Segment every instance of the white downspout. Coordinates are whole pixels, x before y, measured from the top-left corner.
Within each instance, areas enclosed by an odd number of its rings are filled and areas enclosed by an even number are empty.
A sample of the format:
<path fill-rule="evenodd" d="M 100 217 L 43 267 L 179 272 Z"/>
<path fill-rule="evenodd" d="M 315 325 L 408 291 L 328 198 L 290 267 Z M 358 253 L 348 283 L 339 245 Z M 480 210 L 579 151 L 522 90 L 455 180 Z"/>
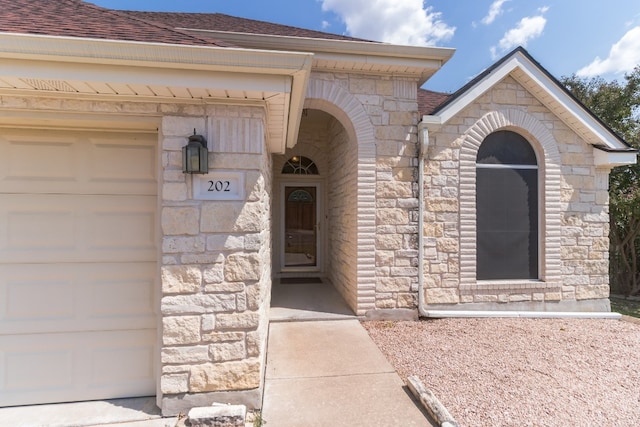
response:
<path fill-rule="evenodd" d="M 424 171 L 429 143 L 429 130 L 424 122 L 418 123 L 418 139 L 419 143 L 418 164 L 418 184 L 419 188 L 418 221 L 418 313 L 420 317 L 428 317 L 429 313 L 424 309 L 424 268 L 425 264 L 424 257 L 424 214 L 425 210 Z"/>

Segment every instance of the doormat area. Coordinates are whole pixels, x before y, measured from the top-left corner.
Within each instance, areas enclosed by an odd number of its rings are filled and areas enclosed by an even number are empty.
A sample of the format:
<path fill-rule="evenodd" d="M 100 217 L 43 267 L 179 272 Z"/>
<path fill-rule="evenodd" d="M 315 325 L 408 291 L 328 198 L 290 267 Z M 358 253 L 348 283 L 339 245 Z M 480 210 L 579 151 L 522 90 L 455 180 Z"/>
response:
<path fill-rule="evenodd" d="M 322 279 L 321 278 L 313 277 L 305 277 L 301 278 L 280 278 L 280 284 L 286 285 L 297 284 L 318 284 L 322 283 Z"/>

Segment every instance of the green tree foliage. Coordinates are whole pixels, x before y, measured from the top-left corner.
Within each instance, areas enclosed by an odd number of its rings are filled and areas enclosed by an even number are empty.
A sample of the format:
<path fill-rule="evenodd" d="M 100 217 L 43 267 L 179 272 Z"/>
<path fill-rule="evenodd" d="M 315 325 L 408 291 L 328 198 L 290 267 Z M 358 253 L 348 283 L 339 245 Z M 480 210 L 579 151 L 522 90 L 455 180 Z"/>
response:
<path fill-rule="evenodd" d="M 609 184 L 611 225 L 610 230 L 610 281 L 612 292 L 628 295 L 640 295 L 640 164 L 618 167 L 611 171 Z M 608 82 L 600 78 L 580 79 L 574 75 L 562 78 L 562 83 L 584 104 L 589 108 L 605 123 L 636 149 L 640 149 L 640 65 L 630 73 L 625 75 L 623 84 L 616 81 Z"/>

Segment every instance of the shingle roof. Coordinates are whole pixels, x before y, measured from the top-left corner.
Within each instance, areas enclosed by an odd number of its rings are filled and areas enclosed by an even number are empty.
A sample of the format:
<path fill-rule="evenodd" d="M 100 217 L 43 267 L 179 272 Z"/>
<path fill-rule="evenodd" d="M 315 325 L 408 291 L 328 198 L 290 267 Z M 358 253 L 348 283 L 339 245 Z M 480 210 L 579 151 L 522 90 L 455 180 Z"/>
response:
<path fill-rule="evenodd" d="M 418 111 L 421 116 L 425 115 L 429 115 L 433 113 L 439 105 L 443 103 L 448 100 L 451 95 L 446 93 L 442 93 L 419 88 L 417 93 L 418 107 Z"/>
<path fill-rule="evenodd" d="M 207 30 L 256 34 L 312 38 L 354 41 L 370 41 L 362 39 L 289 26 L 262 21 L 236 17 L 218 13 L 195 13 L 128 11 L 121 10 L 119 12 L 129 16 L 150 21 L 160 22 L 174 28 L 187 28 L 197 30 Z"/>
<path fill-rule="evenodd" d="M 173 28 L 162 23 L 143 20 L 136 17 L 100 7 L 77 0 L 0 0 L 0 32 L 35 34 L 59 36 L 121 40 L 193 45 L 205 45 L 226 47 L 230 44 L 208 38 L 202 38 Z"/>

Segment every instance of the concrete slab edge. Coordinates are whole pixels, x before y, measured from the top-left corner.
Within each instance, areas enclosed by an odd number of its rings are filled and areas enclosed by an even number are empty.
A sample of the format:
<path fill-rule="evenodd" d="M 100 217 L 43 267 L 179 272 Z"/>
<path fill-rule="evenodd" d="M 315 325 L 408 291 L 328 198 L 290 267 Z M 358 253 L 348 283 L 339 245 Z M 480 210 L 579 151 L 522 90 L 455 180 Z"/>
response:
<path fill-rule="evenodd" d="M 411 376 L 407 378 L 409 388 L 412 393 L 420 402 L 425 409 L 435 422 L 441 427 L 458 427 L 457 421 L 452 417 L 448 411 L 431 391 L 424 386 L 417 376 Z"/>
<path fill-rule="evenodd" d="M 552 319 L 556 318 L 573 319 L 604 319 L 619 320 L 623 317 L 620 313 L 606 312 L 550 312 L 528 311 L 488 311 L 444 310 L 428 310 L 424 313 L 426 317 L 435 318 L 533 318 Z"/>

